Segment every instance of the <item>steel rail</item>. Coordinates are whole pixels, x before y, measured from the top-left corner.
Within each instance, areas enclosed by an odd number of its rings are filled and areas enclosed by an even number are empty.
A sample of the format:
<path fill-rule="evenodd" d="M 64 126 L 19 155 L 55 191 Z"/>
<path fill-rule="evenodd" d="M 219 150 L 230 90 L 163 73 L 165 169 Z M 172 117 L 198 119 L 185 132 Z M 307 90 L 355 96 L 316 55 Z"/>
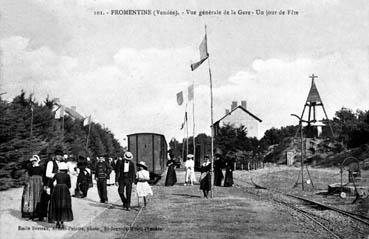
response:
<path fill-rule="evenodd" d="M 367 225 L 369 225 L 369 217 L 368 217 L 350 212 L 337 208 L 323 204 L 319 202 L 315 201 L 302 197 L 286 193 L 283 192 L 275 189 L 270 189 L 266 187 L 259 185 L 254 182 L 252 178 L 251 177 L 251 182 L 253 183 L 256 188 L 263 189 L 273 192 L 279 193 L 286 196 L 295 198 L 300 200 L 305 201 L 311 204 L 314 204 L 323 208 L 329 209 L 330 210 L 335 211 L 349 217 L 361 222 Z M 240 180 L 238 180 L 242 182 L 244 181 Z"/>

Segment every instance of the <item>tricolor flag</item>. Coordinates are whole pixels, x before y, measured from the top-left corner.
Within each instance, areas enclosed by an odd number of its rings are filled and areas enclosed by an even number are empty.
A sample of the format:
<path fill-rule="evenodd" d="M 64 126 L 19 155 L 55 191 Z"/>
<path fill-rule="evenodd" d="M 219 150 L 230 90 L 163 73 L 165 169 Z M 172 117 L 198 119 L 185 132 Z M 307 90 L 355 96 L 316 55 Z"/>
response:
<path fill-rule="evenodd" d="M 182 124 L 180 129 L 181 131 L 184 127 L 187 121 L 187 112 L 185 112 L 184 122 Z"/>
<path fill-rule="evenodd" d="M 91 115 L 87 117 L 86 117 L 83 122 L 83 126 L 89 125 L 91 122 Z"/>
<path fill-rule="evenodd" d="M 189 86 L 188 89 L 188 101 L 190 101 L 194 99 L 194 85 L 193 84 Z"/>
<path fill-rule="evenodd" d="M 183 101 L 183 92 L 182 91 L 178 93 L 177 94 L 177 101 L 178 105 L 182 105 Z"/>
<path fill-rule="evenodd" d="M 200 61 L 199 61 L 195 63 L 191 64 L 191 70 L 193 71 L 201 65 L 209 56 L 209 54 L 207 50 L 207 38 L 206 33 L 204 37 L 204 38 L 199 47 L 200 53 Z"/>

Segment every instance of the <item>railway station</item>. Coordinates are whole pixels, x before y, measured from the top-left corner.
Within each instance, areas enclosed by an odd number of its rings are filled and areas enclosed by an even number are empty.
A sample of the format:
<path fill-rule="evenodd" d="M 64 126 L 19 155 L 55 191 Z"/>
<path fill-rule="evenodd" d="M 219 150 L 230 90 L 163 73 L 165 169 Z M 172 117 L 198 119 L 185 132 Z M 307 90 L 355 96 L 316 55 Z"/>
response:
<path fill-rule="evenodd" d="M 201 0 L 75 1 L 1 0 L 0 17 L 0 237 L 19 239 L 81 239 L 166 238 L 183 239 L 202 238 L 298 239 L 338 238 L 369 239 L 369 46 L 369 1 L 267 0 Z"/>

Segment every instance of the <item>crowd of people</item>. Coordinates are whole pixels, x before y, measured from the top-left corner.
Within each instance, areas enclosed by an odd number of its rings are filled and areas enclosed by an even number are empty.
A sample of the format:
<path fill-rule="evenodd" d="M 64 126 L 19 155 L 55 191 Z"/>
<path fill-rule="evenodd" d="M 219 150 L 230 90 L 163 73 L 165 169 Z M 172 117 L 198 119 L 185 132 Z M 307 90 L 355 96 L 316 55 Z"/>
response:
<path fill-rule="evenodd" d="M 23 190 L 21 206 L 21 211 L 22 217 L 29 218 L 33 220 L 37 219 L 41 221 L 46 219 L 50 223 L 55 223 L 56 228 L 64 228 L 64 222 L 72 221 L 74 219 L 72 207 L 72 201 L 71 197 L 83 198 L 87 197 L 89 189 L 93 186 L 92 174 L 95 178 L 100 203 L 108 203 L 107 185 L 118 185 L 118 193 L 121 199 L 123 208 L 129 211 L 131 206 L 132 185 L 137 183 L 136 190 L 139 206 L 140 204 L 140 198 L 145 208 L 147 204 L 147 197 L 154 194 L 149 184 L 150 176 L 146 163 L 141 161 L 135 165 L 132 160 L 134 158 L 132 153 L 128 151 L 124 153 L 123 157 L 119 157 L 114 160 L 104 155 L 96 158 L 96 162 L 92 162 L 88 157 L 79 156 L 77 164 L 68 161 L 66 156 L 61 149 L 56 149 L 53 155 L 44 167 L 41 163 L 39 156 L 33 155 L 28 162 L 26 166 L 29 175 L 29 179 Z M 234 163 L 230 160 L 221 161 L 220 155 L 216 155 L 214 162 L 214 186 L 221 186 L 223 181 L 223 186 L 228 187 L 233 185 L 233 167 Z M 207 154 L 199 168 L 201 175 L 199 180 L 200 184 L 200 190 L 202 190 L 205 198 L 207 198 L 212 186 L 211 179 L 211 175 L 212 165 Z M 190 153 L 183 165 L 185 169 L 185 186 L 191 186 L 196 182 L 194 156 Z M 167 162 L 167 174 L 165 182 L 165 186 L 172 186 L 177 183 L 176 168 L 178 164 L 172 157 Z M 225 177 L 223 177 L 223 170 L 225 170 Z M 115 176 L 110 177 L 113 171 Z"/>
<path fill-rule="evenodd" d="M 118 157 L 115 161 L 105 156 L 97 157 L 96 163 L 92 163 L 90 159 L 79 155 L 77 165 L 66 161 L 68 160 L 61 149 L 56 149 L 53 155 L 46 165 L 41 165 L 39 156 L 33 155 L 25 166 L 27 170 L 29 178 L 23 190 L 21 205 L 21 213 L 23 218 L 37 219 L 41 221 L 47 220 L 50 223 L 55 223 L 56 228 L 65 228 L 64 223 L 74 219 L 72 207 L 72 196 L 79 198 L 83 198 L 87 197 L 89 188 L 93 187 L 92 175 L 94 174 L 100 203 L 108 203 L 107 185 L 118 185 L 118 193 L 122 201 L 124 208 L 129 211 L 131 203 L 132 184 L 137 183 L 136 189 L 138 198 L 143 200 L 144 207 L 146 207 L 148 195 L 154 195 L 148 182 L 150 177 L 146 163 L 141 161 L 137 165 L 138 171 L 132 161 L 133 155 L 128 151 L 124 153 L 123 157 Z M 115 177 L 111 178 L 112 171 L 115 171 Z"/>

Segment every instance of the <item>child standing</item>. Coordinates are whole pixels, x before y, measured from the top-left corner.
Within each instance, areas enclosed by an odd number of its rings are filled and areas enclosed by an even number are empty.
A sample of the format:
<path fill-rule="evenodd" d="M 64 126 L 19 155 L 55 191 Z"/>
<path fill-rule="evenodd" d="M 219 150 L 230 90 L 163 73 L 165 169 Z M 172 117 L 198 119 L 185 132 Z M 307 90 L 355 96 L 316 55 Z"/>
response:
<path fill-rule="evenodd" d="M 148 183 L 148 182 L 150 179 L 149 172 L 147 171 L 147 167 L 145 162 L 142 161 L 137 164 L 138 168 L 138 170 L 136 174 L 137 186 L 136 191 L 137 189 L 138 203 L 139 206 L 139 198 L 142 197 L 143 197 L 144 203 L 144 207 L 146 207 L 147 201 L 146 202 L 146 197 L 149 195 L 153 195 L 152 189 Z"/>

